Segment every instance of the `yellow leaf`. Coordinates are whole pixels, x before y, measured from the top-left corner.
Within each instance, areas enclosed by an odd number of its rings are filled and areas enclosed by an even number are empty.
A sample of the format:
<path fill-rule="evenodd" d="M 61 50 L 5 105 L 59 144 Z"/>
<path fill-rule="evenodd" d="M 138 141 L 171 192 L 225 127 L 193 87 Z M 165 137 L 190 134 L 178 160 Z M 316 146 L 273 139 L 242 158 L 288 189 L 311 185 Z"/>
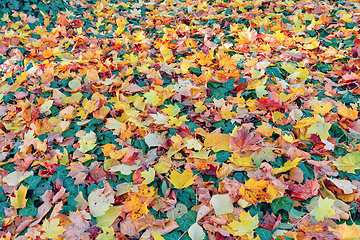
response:
<path fill-rule="evenodd" d="M 229 144 L 230 137 L 229 134 L 215 133 L 211 134 L 209 134 L 205 137 L 204 146 L 205 147 L 210 147 L 212 148 L 214 152 L 218 152 L 222 150 L 226 151 L 230 151 Z"/>
<path fill-rule="evenodd" d="M 94 132 L 90 131 L 90 133 L 88 133 L 81 137 L 79 141 L 80 146 L 79 151 L 83 153 L 85 153 L 95 148 L 96 146 L 96 139 L 97 141 L 96 134 Z"/>
<path fill-rule="evenodd" d="M 291 134 L 288 134 L 284 133 L 282 137 L 284 140 L 290 143 L 294 143 L 299 141 L 299 140 L 294 138 Z"/>
<path fill-rule="evenodd" d="M 349 13 L 342 14 L 344 15 L 340 18 L 346 22 L 350 23 L 351 22 L 352 22 L 351 16 L 352 18 L 352 12 L 347 12 Z"/>
<path fill-rule="evenodd" d="M 191 67 L 191 63 L 188 61 L 182 61 L 181 64 L 180 68 L 182 73 L 185 74 L 187 73 L 189 68 Z"/>
<path fill-rule="evenodd" d="M 262 85 L 263 86 L 257 86 L 255 89 L 256 94 L 258 98 L 261 98 L 268 94 L 268 91 L 266 90 L 266 86 Z"/>
<path fill-rule="evenodd" d="M 14 190 L 15 197 L 11 197 L 10 200 L 11 206 L 15 207 L 16 209 L 23 208 L 26 206 L 26 202 L 27 202 L 26 196 L 28 188 L 22 185 L 21 184 L 18 190 Z"/>
<path fill-rule="evenodd" d="M 234 236 L 247 237 L 247 239 L 253 239 L 254 235 L 254 229 L 258 227 L 259 224 L 258 215 L 256 215 L 252 217 L 249 212 L 241 212 L 239 218 L 240 222 L 234 220 L 224 227 L 227 230 Z"/>
<path fill-rule="evenodd" d="M 80 191 L 77 197 L 74 199 L 77 203 L 76 207 L 81 210 L 85 209 L 89 206 L 88 202 L 84 199 L 82 192 L 83 191 Z"/>
<path fill-rule="evenodd" d="M 322 139 L 327 139 L 329 136 L 330 138 L 329 129 L 331 128 L 331 124 L 330 123 L 326 123 L 323 121 L 317 121 L 309 127 L 306 134 L 307 134 L 307 137 L 310 137 L 311 134 L 317 134 Z"/>
<path fill-rule="evenodd" d="M 311 41 L 307 42 L 309 43 L 304 44 L 304 48 L 310 50 L 314 49 L 318 47 L 319 47 L 320 43 L 321 42 L 317 39 L 311 39 Z M 305 79 L 301 78 L 303 79 L 301 80 L 305 80 L 307 77 Z"/>
<path fill-rule="evenodd" d="M 126 123 L 122 123 L 116 119 L 112 118 L 107 118 L 107 121 L 105 125 L 106 128 L 113 130 L 113 131 L 115 135 L 119 135 L 123 124 L 124 124 Z"/>
<path fill-rule="evenodd" d="M 32 171 L 28 171 L 24 172 L 15 171 L 10 173 L 4 177 L 3 177 L 2 181 L 10 186 L 15 186 L 21 182 L 26 178 L 33 175 L 34 173 Z"/>
<path fill-rule="evenodd" d="M 0 19 L 5 22 L 9 20 L 9 14 L 5 13 L 7 14 L 4 14 L 2 18 Z"/>
<path fill-rule="evenodd" d="M 63 150 L 64 148 L 63 153 L 63 155 L 59 162 L 60 162 L 60 164 L 64 165 L 68 165 L 69 159 L 69 157 L 67 149 L 64 147 Z"/>
<path fill-rule="evenodd" d="M 188 149 L 193 149 L 198 151 L 202 149 L 202 146 L 197 139 L 192 138 L 190 139 L 184 139 L 184 144 L 185 144 L 184 146 Z"/>
<path fill-rule="evenodd" d="M 338 103 L 338 114 L 342 116 L 343 117 L 347 118 L 351 120 L 356 120 L 358 117 L 358 112 L 356 108 L 348 108 L 342 103 Z"/>
<path fill-rule="evenodd" d="M 161 45 L 160 50 L 161 55 L 162 55 L 165 62 L 171 59 L 173 56 L 172 50 L 165 45 Z"/>
<path fill-rule="evenodd" d="M 172 166 L 171 162 L 163 161 L 161 161 L 157 163 L 154 167 L 157 173 L 161 174 L 166 173 L 169 171 Z"/>
<path fill-rule="evenodd" d="M 307 79 L 309 76 L 309 72 L 306 68 L 302 69 L 304 68 L 297 68 L 295 72 L 288 76 L 289 79 L 293 79 L 293 80 L 297 78 L 298 78 L 303 81 Z"/>
<path fill-rule="evenodd" d="M 114 206 L 110 205 L 109 209 L 105 212 L 105 214 L 96 218 L 97 223 L 97 227 L 109 227 L 113 224 L 115 220 L 121 213 L 122 206 Z"/>
<path fill-rule="evenodd" d="M 98 73 L 98 71 L 94 69 L 88 69 L 87 71 L 86 78 L 84 80 L 85 83 L 90 82 L 98 82 L 100 79 Z"/>
<path fill-rule="evenodd" d="M 282 63 L 281 66 L 281 68 L 285 70 L 286 71 L 291 74 L 296 71 L 296 69 L 292 64 L 288 63 Z"/>
<path fill-rule="evenodd" d="M 41 234 L 41 239 L 49 239 L 47 238 L 54 239 L 58 239 L 58 236 L 64 233 L 65 232 L 65 228 L 61 226 L 59 226 L 60 222 L 60 219 L 58 218 L 54 219 L 52 219 L 49 223 L 48 219 L 45 219 L 43 224 L 42 227 L 43 231 L 45 231 L 45 233 Z"/>
<path fill-rule="evenodd" d="M 322 221 L 326 218 L 330 218 L 334 216 L 336 214 L 334 209 L 332 207 L 335 201 L 335 200 L 328 198 L 323 199 L 322 197 L 319 197 L 318 202 L 318 206 L 310 212 L 310 215 L 314 217 L 317 221 Z"/>
<path fill-rule="evenodd" d="M 332 108 L 332 106 L 331 102 L 329 102 L 325 103 L 322 107 L 320 104 L 315 105 L 312 109 L 313 109 L 315 113 L 320 114 L 324 116 L 325 114 L 329 113 Z"/>
<path fill-rule="evenodd" d="M 153 106 L 158 106 L 160 103 L 160 99 L 157 95 L 157 92 L 156 92 L 152 90 L 149 90 L 151 91 L 145 93 L 144 96 L 146 98 L 145 102 L 148 103 Z"/>
<path fill-rule="evenodd" d="M 141 172 L 141 176 L 144 178 L 145 178 L 142 183 L 143 184 L 148 184 L 154 181 L 155 176 L 155 172 L 154 168 L 149 168 L 149 170 Z"/>
<path fill-rule="evenodd" d="M 295 128 L 299 128 L 306 127 L 310 125 L 311 125 L 317 121 L 316 118 L 312 117 L 308 118 L 305 118 L 298 121 L 294 127 Z"/>
<path fill-rule="evenodd" d="M 296 158 L 292 161 L 290 161 L 290 160 L 285 163 L 282 167 L 273 169 L 274 174 L 276 174 L 288 171 L 294 168 L 298 165 L 299 161 L 301 161 L 302 158 Z"/>
<path fill-rule="evenodd" d="M 180 218 L 185 214 L 189 211 L 188 210 L 187 208 L 184 204 L 180 203 L 177 203 L 175 207 L 175 208 L 172 209 L 167 212 L 166 215 L 168 219 L 175 218 Z"/>
<path fill-rule="evenodd" d="M 161 235 L 155 232 L 153 232 L 153 236 L 154 240 L 165 240 Z"/>
<path fill-rule="evenodd" d="M 349 226 L 344 222 L 343 224 L 337 225 L 337 228 L 335 229 L 330 229 L 337 235 L 339 239 L 349 240 L 353 240 L 360 239 L 360 225 L 358 225 L 354 224 Z"/>
<path fill-rule="evenodd" d="M 195 109 L 195 113 L 202 113 L 202 112 L 207 110 L 207 107 L 205 106 L 203 101 L 199 100 L 194 104 L 194 107 L 196 107 Z"/>
<path fill-rule="evenodd" d="M 96 238 L 96 240 L 114 240 L 115 238 L 115 233 L 113 227 L 102 227 L 103 233 L 99 234 Z"/>
<path fill-rule="evenodd" d="M 360 151 L 356 151 L 356 152 L 347 153 L 347 154 L 341 157 L 340 157 L 335 161 L 333 161 L 333 165 L 337 167 L 339 169 L 337 170 L 345 171 L 355 174 L 355 170 L 358 169 L 360 169 Z"/>
<path fill-rule="evenodd" d="M 184 122 L 190 121 L 186 119 L 187 117 L 187 115 L 184 115 L 179 118 L 171 117 L 170 118 L 169 124 L 172 125 L 176 125 L 178 127 Z"/>
<path fill-rule="evenodd" d="M 146 39 L 146 36 L 144 32 L 142 31 L 137 31 L 132 35 L 134 36 L 133 40 L 136 42 L 140 42 Z"/>
<path fill-rule="evenodd" d="M 284 118 L 286 118 L 285 114 L 278 111 L 274 111 L 276 112 L 273 112 L 272 117 L 273 122 L 275 122 L 275 123 L 280 120 Z"/>
<path fill-rule="evenodd" d="M 175 117 L 180 111 L 181 109 L 177 106 L 179 105 L 174 104 L 176 105 L 166 105 L 165 104 L 166 108 L 162 110 L 165 113 L 169 116 L 171 117 Z"/>
<path fill-rule="evenodd" d="M 279 30 L 277 31 L 273 34 L 274 39 L 280 42 L 283 42 L 284 38 L 285 40 L 286 35 Z"/>
<path fill-rule="evenodd" d="M 118 36 L 123 32 L 125 28 L 127 23 L 128 23 L 126 19 L 127 18 L 117 18 L 116 21 L 117 26 L 118 26 L 116 30 L 115 31 L 116 36 Z"/>
<path fill-rule="evenodd" d="M 179 189 L 186 188 L 193 184 L 196 177 L 197 177 L 196 175 L 194 176 L 192 171 L 190 168 L 186 168 L 183 173 L 179 173 L 178 171 L 174 170 L 170 173 L 169 177 L 169 181 L 173 184 L 175 188 Z"/>
<path fill-rule="evenodd" d="M 237 166 L 245 168 L 245 169 L 250 168 L 250 169 L 255 167 L 252 162 L 252 156 L 242 157 L 239 156 L 239 154 L 235 154 L 237 153 L 233 154 L 232 155 L 229 159 L 229 161 L 230 161 L 237 165 Z"/>
<path fill-rule="evenodd" d="M 268 187 L 269 183 L 268 181 L 261 179 L 263 180 L 256 181 L 255 178 L 250 178 L 252 179 L 247 180 L 244 185 L 243 184 L 239 190 L 239 193 L 244 197 L 246 201 L 253 204 L 257 204 L 259 202 L 267 201 L 271 198 L 270 197 L 266 191 L 267 187 Z"/>

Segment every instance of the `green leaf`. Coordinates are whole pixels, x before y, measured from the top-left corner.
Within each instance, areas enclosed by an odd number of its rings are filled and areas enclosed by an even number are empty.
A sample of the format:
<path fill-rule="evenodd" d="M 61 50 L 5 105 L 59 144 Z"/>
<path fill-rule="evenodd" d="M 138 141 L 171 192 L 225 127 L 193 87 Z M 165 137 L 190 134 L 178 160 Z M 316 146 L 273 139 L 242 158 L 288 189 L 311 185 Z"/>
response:
<path fill-rule="evenodd" d="M 164 239 L 169 240 L 176 240 L 180 239 L 180 238 L 182 234 L 179 232 L 175 230 L 171 232 L 170 233 L 163 235 Z"/>
<path fill-rule="evenodd" d="M 65 182 L 66 179 L 67 181 L 67 176 L 69 172 L 70 171 L 66 170 L 67 166 L 63 165 L 61 165 L 57 167 L 55 174 L 51 177 L 48 179 L 52 182 L 55 182 L 57 178 L 58 179 L 63 180 Z"/>
<path fill-rule="evenodd" d="M 285 197 L 275 199 L 270 205 L 271 205 L 272 212 L 275 214 L 276 213 L 280 210 L 282 209 L 288 211 L 290 211 L 295 202 L 290 197 L 286 196 L 283 196 Z"/>
<path fill-rule="evenodd" d="M 19 215 L 22 216 L 28 216 L 35 217 L 37 215 L 38 211 L 38 209 L 33 205 L 33 201 L 27 201 L 26 207 L 19 210 Z M 31 204 L 28 204 L 29 203 Z"/>
<path fill-rule="evenodd" d="M 299 219 L 306 214 L 306 213 L 299 211 L 293 208 L 291 208 L 290 213 L 290 217 L 292 218 Z"/>
<path fill-rule="evenodd" d="M 179 226 L 179 230 L 184 232 L 188 230 L 192 224 L 196 222 L 196 220 L 197 212 L 193 211 L 189 211 L 180 218 L 174 220 L 177 222 Z M 167 239 L 166 237 L 165 239 Z"/>
<path fill-rule="evenodd" d="M 304 162 L 300 161 L 299 163 L 299 167 L 302 171 L 304 175 L 304 179 L 305 178 L 310 180 L 314 178 L 314 174 L 313 172 Z"/>
<path fill-rule="evenodd" d="M 262 228 L 257 228 L 255 231 L 257 235 L 258 235 L 261 240 L 271 240 L 272 232 L 270 230 Z"/>
<path fill-rule="evenodd" d="M 40 177 L 42 176 L 35 176 L 33 175 L 29 177 L 24 180 L 25 183 L 29 184 L 29 188 L 27 189 L 31 190 L 35 189 L 38 185 L 42 178 Z"/>
<path fill-rule="evenodd" d="M 190 72 L 194 74 L 198 77 L 202 74 L 201 69 L 202 68 L 197 68 L 191 67 L 189 68 Z"/>
<path fill-rule="evenodd" d="M 231 155 L 229 152 L 225 151 L 220 151 L 216 153 L 216 162 L 223 163 L 227 161 Z"/>

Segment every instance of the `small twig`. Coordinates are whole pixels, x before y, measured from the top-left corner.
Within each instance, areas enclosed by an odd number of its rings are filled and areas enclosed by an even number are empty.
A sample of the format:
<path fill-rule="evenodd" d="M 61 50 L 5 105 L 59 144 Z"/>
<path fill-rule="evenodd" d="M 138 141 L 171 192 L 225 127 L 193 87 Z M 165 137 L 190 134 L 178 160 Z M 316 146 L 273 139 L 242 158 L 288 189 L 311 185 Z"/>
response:
<path fill-rule="evenodd" d="M 189 229 L 188 229 L 177 239 L 179 240 L 187 233 Z"/>
<path fill-rule="evenodd" d="M 308 213 L 305 215 L 293 226 L 292 231 L 294 230 L 303 219 L 310 215 L 310 213 Z"/>

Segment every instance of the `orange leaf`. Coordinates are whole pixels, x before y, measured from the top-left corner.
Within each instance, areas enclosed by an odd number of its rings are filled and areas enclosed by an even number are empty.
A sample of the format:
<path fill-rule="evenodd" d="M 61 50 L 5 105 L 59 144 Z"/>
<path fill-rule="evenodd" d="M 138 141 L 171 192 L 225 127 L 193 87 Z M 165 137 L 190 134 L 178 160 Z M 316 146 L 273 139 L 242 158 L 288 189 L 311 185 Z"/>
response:
<path fill-rule="evenodd" d="M 41 135 L 45 133 L 50 132 L 52 130 L 52 126 L 51 125 L 48 121 L 49 120 L 43 119 L 37 119 L 34 125 L 32 124 L 30 125 L 35 127 L 34 128 L 34 130 L 37 135 Z"/>

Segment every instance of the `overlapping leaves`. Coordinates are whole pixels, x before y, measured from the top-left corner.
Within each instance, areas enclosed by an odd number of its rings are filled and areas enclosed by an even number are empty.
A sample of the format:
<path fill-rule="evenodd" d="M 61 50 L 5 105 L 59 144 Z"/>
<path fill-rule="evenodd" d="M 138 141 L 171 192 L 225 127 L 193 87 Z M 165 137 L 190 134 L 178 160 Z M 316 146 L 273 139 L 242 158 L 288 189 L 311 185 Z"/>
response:
<path fill-rule="evenodd" d="M 12 7 L 4 0 L 0 25 L 0 221 L 3 238 L 85 239 L 170 239 L 189 238 L 193 240 L 234 238 L 243 239 L 359 239 L 359 145 L 360 123 L 358 118 L 360 65 L 359 4 L 355 1 L 190 1 L 76 1 L 67 2 L 53 1 L 24 1 L 22 8 L 18 0 Z"/>

